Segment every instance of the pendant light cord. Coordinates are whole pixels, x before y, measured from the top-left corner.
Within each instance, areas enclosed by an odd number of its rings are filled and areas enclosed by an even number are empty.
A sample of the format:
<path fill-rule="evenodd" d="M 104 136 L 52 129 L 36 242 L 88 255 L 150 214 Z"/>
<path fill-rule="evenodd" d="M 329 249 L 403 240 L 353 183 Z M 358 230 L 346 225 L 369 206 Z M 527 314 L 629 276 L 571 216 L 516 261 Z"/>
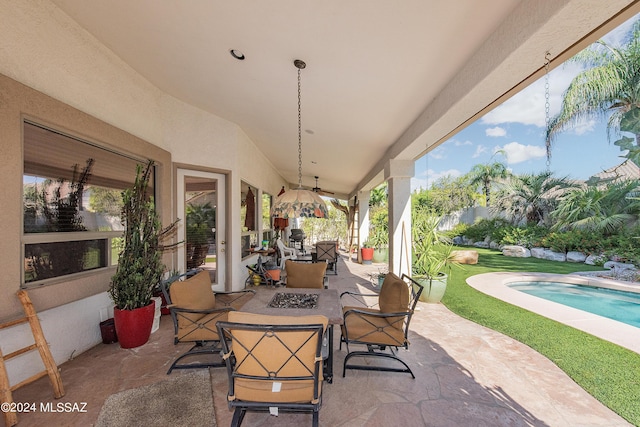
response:
<path fill-rule="evenodd" d="M 298 183 L 298 187 L 302 189 L 302 152 L 301 147 L 302 143 L 301 138 L 301 70 L 300 66 L 296 65 L 298 68 Z"/>

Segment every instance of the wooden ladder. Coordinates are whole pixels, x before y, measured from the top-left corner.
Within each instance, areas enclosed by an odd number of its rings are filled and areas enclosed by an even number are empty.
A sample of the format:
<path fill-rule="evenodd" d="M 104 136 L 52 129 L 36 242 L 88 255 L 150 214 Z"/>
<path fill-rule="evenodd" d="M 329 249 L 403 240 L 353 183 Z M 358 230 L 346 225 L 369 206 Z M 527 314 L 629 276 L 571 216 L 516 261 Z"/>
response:
<path fill-rule="evenodd" d="M 360 245 L 359 230 L 359 211 L 356 198 L 354 202 L 354 206 L 355 210 L 353 220 L 351 224 L 350 236 L 349 247 L 349 261 L 352 261 L 352 253 L 355 254 L 356 259 L 355 260 L 356 262 L 361 263 Z"/>
<path fill-rule="evenodd" d="M 54 398 L 61 398 L 65 394 L 58 368 L 51 354 L 34 307 L 26 291 L 20 290 L 17 295 L 21 302 L 26 316 L 0 324 L 0 329 L 4 329 L 28 322 L 30 326 L 35 343 L 3 356 L 0 348 L 0 403 L 4 403 L 13 404 L 12 392 L 23 386 L 31 383 L 41 378 L 46 375 L 48 375 L 54 391 Z M 46 369 L 34 375 L 13 386 L 10 385 L 8 376 L 5 365 L 5 361 L 26 353 L 37 348 Z M 3 411 L 6 426 L 11 427 L 17 425 L 17 412 L 10 411 Z"/>

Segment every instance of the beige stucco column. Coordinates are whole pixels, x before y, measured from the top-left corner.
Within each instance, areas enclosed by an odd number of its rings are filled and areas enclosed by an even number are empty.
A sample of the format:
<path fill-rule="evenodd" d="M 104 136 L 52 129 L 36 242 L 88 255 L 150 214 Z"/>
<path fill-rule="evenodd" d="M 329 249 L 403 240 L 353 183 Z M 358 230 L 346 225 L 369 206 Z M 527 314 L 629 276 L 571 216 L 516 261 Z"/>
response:
<path fill-rule="evenodd" d="M 358 196 L 358 243 L 359 247 L 357 252 L 358 262 L 361 262 L 361 253 L 359 249 L 364 241 L 368 238 L 369 234 L 370 220 L 369 204 L 370 198 L 370 191 L 368 190 L 358 191 L 357 197 Z"/>
<path fill-rule="evenodd" d="M 388 183 L 389 243 L 389 270 L 399 275 L 405 273 L 411 275 L 411 179 L 414 174 L 414 160 L 395 160 L 391 159 L 385 167 L 385 179 Z"/>

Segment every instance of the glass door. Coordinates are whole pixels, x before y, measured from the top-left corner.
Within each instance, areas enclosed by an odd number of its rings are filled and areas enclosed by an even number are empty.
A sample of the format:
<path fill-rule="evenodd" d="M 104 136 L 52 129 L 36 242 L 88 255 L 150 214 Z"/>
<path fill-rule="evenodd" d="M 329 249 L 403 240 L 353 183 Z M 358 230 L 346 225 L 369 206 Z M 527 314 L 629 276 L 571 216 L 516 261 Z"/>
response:
<path fill-rule="evenodd" d="M 207 270 L 210 275 L 214 291 L 225 291 L 225 257 L 226 253 L 225 208 L 225 176 L 221 174 L 183 169 L 178 169 L 177 177 L 178 181 L 177 190 L 178 204 L 177 217 L 181 219 L 178 231 L 178 238 L 185 243 L 180 246 L 178 258 L 178 267 L 182 273 L 195 268 Z"/>

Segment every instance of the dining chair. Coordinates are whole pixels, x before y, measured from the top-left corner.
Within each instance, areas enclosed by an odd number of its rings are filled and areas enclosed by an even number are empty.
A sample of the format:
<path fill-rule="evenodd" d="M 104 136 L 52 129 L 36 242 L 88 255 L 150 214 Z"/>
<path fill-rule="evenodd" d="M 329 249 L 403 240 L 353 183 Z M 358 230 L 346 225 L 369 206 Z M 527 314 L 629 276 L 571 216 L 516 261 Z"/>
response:
<path fill-rule="evenodd" d="M 224 361 L 219 358 L 220 346 L 220 340 L 216 326 L 216 322 L 226 320 L 229 312 L 240 309 L 256 292 L 252 290 L 246 290 L 235 292 L 223 292 L 213 293 L 209 273 L 205 270 L 194 270 L 161 282 L 161 288 L 166 300 L 174 326 L 174 344 L 187 343 L 193 345 L 189 350 L 175 359 L 166 374 L 170 374 L 174 369 L 186 369 L 224 366 Z"/>
<path fill-rule="evenodd" d="M 342 342 L 346 344 L 347 354 L 344 361 L 343 372 L 344 378 L 347 369 L 366 370 L 372 370 L 409 373 L 414 378 L 414 374 L 406 363 L 396 355 L 398 348 L 408 349 L 409 343 L 408 337 L 409 325 L 423 287 L 404 273 L 401 278 L 392 273 L 387 273 L 378 297 L 377 308 L 362 306 L 348 305 L 347 298 L 351 301 L 361 301 L 363 297 L 375 296 L 375 294 L 366 294 L 347 291 L 342 293 L 340 297 L 343 302 L 343 318 L 344 322 L 341 328 L 340 348 L 342 348 Z M 379 358 L 390 359 L 400 362 L 404 367 L 396 367 L 381 363 L 371 363 L 372 358 Z M 369 358 L 369 363 L 348 363 L 353 357 L 364 357 Z M 352 351 L 350 346 L 366 346 L 367 350 Z"/>
<path fill-rule="evenodd" d="M 316 255 L 316 262 L 327 262 L 327 271 L 332 271 L 334 275 L 337 275 L 337 267 L 339 258 L 337 248 L 337 241 L 320 241 L 315 243 Z"/>
<path fill-rule="evenodd" d="M 229 408 L 234 410 L 231 426 L 240 426 L 247 411 L 267 411 L 276 416 L 281 412 L 312 412 L 312 426 L 318 426 L 320 409 L 322 404 L 323 359 L 322 354 L 322 344 L 328 321 L 327 317 L 321 315 L 299 316 L 273 316 L 235 311 L 229 313 L 227 321 L 217 323 L 218 335 L 227 338 L 221 342 L 228 376 L 228 392 L 227 399 Z"/>

